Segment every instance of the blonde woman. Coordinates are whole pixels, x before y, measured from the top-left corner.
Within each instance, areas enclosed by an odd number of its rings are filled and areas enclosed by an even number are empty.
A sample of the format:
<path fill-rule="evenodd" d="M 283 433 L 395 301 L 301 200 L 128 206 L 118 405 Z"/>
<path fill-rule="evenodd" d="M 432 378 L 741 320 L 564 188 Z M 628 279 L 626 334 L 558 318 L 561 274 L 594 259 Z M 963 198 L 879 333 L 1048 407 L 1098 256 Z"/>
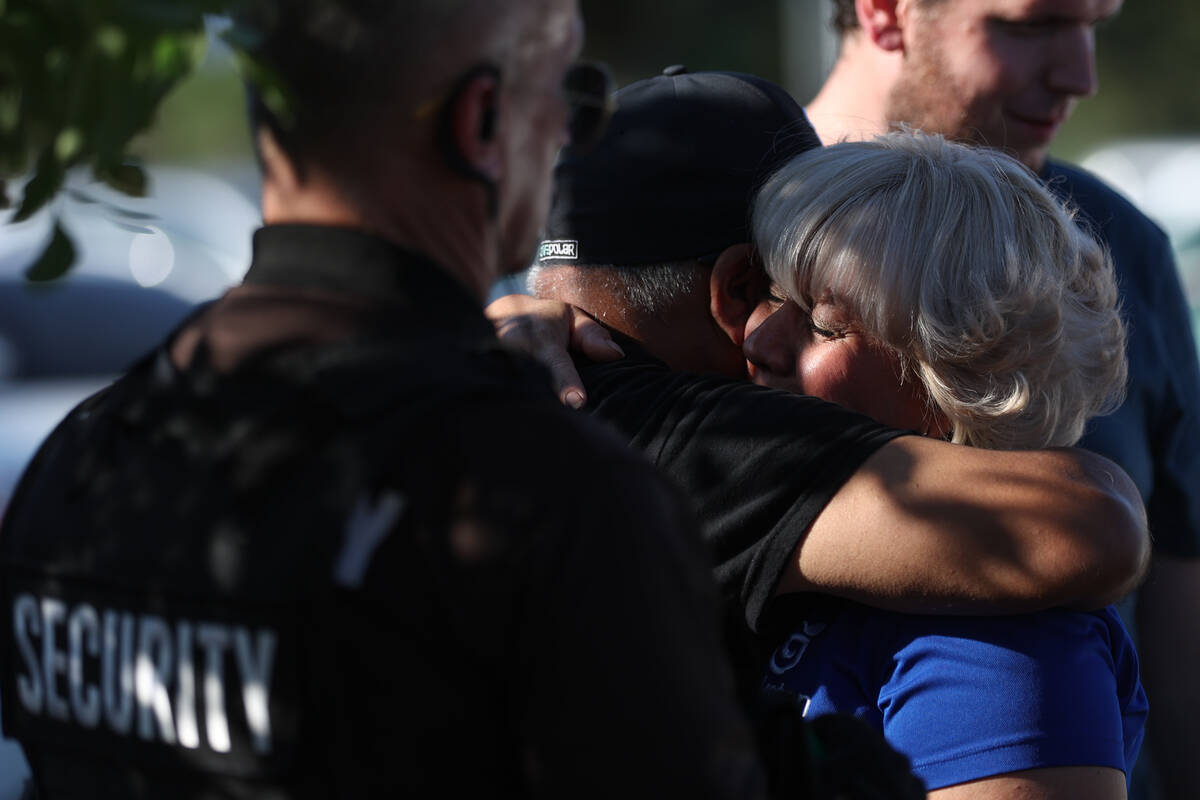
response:
<path fill-rule="evenodd" d="M 755 242 L 779 297 L 756 314 L 744 349 L 758 383 L 831 400 L 889 424 L 970 446 L 1019 450 L 1071 445 L 1080 437 L 1088 419 L 1118 406 L 1125 381 L 1124 336 L 1109 257 L 1021 164 L 1006 156 L 917 133 L 899 132 L 868 142 L 840 144 L 802 154 L 776 173 L 760 191 L 754 209 Z M 1018 617 L 978 618 L 914 617 L 832 600 L 785 619 L 766 672 L 765 687 L 794 696 L 810 716 L 836 711 L 853 713 L 879 727 L 891 744 L 907 755 L 936 798 L 1121 798 L 1140 743 L 1147 708 L 1133 648 L 1113 608 L 1092 613 L 1050 612 Z"/>

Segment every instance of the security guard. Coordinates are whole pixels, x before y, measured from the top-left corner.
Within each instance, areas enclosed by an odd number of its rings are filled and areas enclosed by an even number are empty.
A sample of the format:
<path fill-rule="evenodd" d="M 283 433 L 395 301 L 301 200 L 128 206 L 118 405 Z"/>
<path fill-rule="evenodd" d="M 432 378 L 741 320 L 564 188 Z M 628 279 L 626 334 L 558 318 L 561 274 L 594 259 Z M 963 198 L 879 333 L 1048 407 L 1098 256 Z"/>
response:
<path fill-rule="evenodd" d="M 256 17 L 257 59 L 279 77 L 288 109 L 258 101 L 264 220 L 245 283 L 194 316 L 131 372 L 72 412 L 38 453 L 8 511 L 0 541 L 3 727 L 25 747 L 42 797 L 131 798 L 457 796 L 759 796 L 764 786 L 720 650 L 704 557 L 671 496 L 648 466 L 556 404 L 544 376 L 498 347 L 479 309 L 488 286 L 531 254 L 546 209 L 552 160 L 569 133 L 583 139 L 601 119 L 605 96 L 596 72 L 570 66 L 581 44 L 574 0 L 412 0 L 402 3 L 308 0 Z"/>

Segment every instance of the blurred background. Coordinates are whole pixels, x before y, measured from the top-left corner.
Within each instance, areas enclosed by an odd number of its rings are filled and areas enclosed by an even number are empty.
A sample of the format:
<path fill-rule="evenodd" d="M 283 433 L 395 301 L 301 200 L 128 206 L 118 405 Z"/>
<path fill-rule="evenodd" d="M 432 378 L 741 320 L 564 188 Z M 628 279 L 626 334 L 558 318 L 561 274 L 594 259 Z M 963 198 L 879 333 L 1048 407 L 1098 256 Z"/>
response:
<path fill-rule="evenodd" d="M 229 52 L 214 42 L 201 69 L 166 99 L 154 128 L 133 147 L 150 168 L 150 196 L 136 200 L 108 192 L 81 174 L 73 175 L 52 208 L 21 224 L 0 226 L 0 517 L 22 468 L 50 427 L 78 400 L 103 385 L 156 342 L 192 308 L 237 281 L 248 263 L 251 231 L 259 224 L 257 182 L 240 85 Z M 1082 103 L 1056 140 L 1051 153 L 1097 171 L 1161 224 L 1171 236 L 1200 332 L 1200 5 L 1194 0 L 1129 0 L 1119 16 L 1098 31 L 1099 96 Z M 587 27 L 585 58 L 608 62 L 621 84 L 657 73 L 670 64 L 756 73 L 784 85 L 803 103 L 813 95 L 836 56 L 828 0 L 581 0 Z M 51 236 L 53 216 L 59 216 L 80 250 L 76 266 L 67 278 L 49 286 L 28 287 L 21 276 Z M 18 797 L 25 770 L 16 747 L 0 739 L 0 800 Z"/>
<path fill-rule="evenodd" d="M 101 187 L 79 172 L 53 206 L 25 223 L 0 227 L 0 426 L 0 512 L 25 459 L 49 426 L 85 391 L 103 383 L 169 330 L 187 310 L 237 281 L 248 263 L 250 234 L 259 223 L 256 170 L 245 117 L 242 90 L 230 52 L 212 37 L 203 66 L 165 99 L 154 126 L 132 148 L 150 168 L 150 196 L 134 200 Z M 1119 15 L 1097 31 L 1100 95 L 1083 102 L 1055 141 L 1052 154 L 1093 168 L 1166 228 L 1173 241 L 1200 338 L 1200 156 L 1200 5 L 1189 0 L 1128 1 Z M 815 93 L 836 56 L 831 0 L 581 0 L 588 31 L 584 57 L 609 63 L 620 85 L 657 73 L 670 64 L 751 72 L 777 81 L 804 103 Z M 54 285 L 28 287 L 21 275 L 49 239 L 55 215 L 75 240 L 80 254 L 70 276 Z M 211 33 L 221 30 L 221 20 L 211 20 Z M 512 279 L 497 290 L 520 288 Z"/>
<path fill-rule="evenodd" d="M 1051 154 L 1082 164 L 1102 175 L 1169 231 L 1195 305 L 1200 307 L 1200 191 L 1200 115 L 1200 5 L 1188 0 L 1129 1 L 1118 16 L 1099 29 L 1097 47 L 1101 90 L 1098 96 L 1083 102 L 1056 139 Z M 756 73 L 784 85 L 803 103 L 813 95 L 836 56 L 836 42 L 829 26 L 832 0 L 657 0 L 581 0 L 588 31 L 584 57 L 609 63 L 620 85 L 656 73 L 669 64 L 682 63 L 693 69 L 727 69 Z M 211 46 L 204 67 L 166 99 L 153 129 L 134 149 L 152 166 L 182 167 L 220 180 L 251 202 L 257 204 L 255 172 L 240 87 L 229 52 L 218 44 Z"/>

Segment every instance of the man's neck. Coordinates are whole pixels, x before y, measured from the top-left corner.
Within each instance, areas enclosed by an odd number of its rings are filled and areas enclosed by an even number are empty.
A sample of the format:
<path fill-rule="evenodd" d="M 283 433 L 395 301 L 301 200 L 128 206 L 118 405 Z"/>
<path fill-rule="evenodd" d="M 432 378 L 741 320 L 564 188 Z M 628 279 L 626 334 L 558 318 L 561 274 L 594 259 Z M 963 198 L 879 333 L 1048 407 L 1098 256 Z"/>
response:
<path fill-rule="evenodd" d="M 891 123 L 886 118 L 887 99 L 900 67 L 900 55 L 871 47 L 858 33 L 843 38 L 839 56 L 833 70 L 817 95 L 804 108 L 809 119 L 823 144 L 867 139 L 888 132 Z"/>
<path fill-rule="evenodd" d="M 409 202 L 401 202 L 394 197 L 388 203 L 368 204 L 352 201 L 332 183 L 311 175 L 303 184 L 286 184 L 266 179 L 263 186 L 262 203 L 264 224 L 303 224 L 351 228 L 373 234 L 430 258 L 457 280 L 482 303 L 498 274 L 494 225 L 484 225 L 482 207 L 473 216 L 470 202 L 453 203 L 430 196 Z"/>

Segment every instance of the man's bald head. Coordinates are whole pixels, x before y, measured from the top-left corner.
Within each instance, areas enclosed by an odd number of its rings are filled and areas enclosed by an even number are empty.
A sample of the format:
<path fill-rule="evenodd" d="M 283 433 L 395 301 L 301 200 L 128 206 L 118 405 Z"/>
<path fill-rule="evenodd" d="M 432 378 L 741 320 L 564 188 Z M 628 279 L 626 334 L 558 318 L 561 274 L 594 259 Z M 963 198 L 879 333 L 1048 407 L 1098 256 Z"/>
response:
<path fill-rule="evenodd" d="M 259 0 L 243 16 L 254 43 L 249 52 L 264 69 L 267 85 L 251 99 L 256 124 L 265 124 L 298 168 L 318 164 L 328 171 L 364 169 L 380 154 L 381 146 L 411 152 L 414 140 L 433 138 L 439 109 L 461 75 L 482 64 L 502 75 L 518 76 L 546 45 L 548 38 L 566 35 L 560 30 L 574 23 L 574 3 L 539 0 Z"/>

